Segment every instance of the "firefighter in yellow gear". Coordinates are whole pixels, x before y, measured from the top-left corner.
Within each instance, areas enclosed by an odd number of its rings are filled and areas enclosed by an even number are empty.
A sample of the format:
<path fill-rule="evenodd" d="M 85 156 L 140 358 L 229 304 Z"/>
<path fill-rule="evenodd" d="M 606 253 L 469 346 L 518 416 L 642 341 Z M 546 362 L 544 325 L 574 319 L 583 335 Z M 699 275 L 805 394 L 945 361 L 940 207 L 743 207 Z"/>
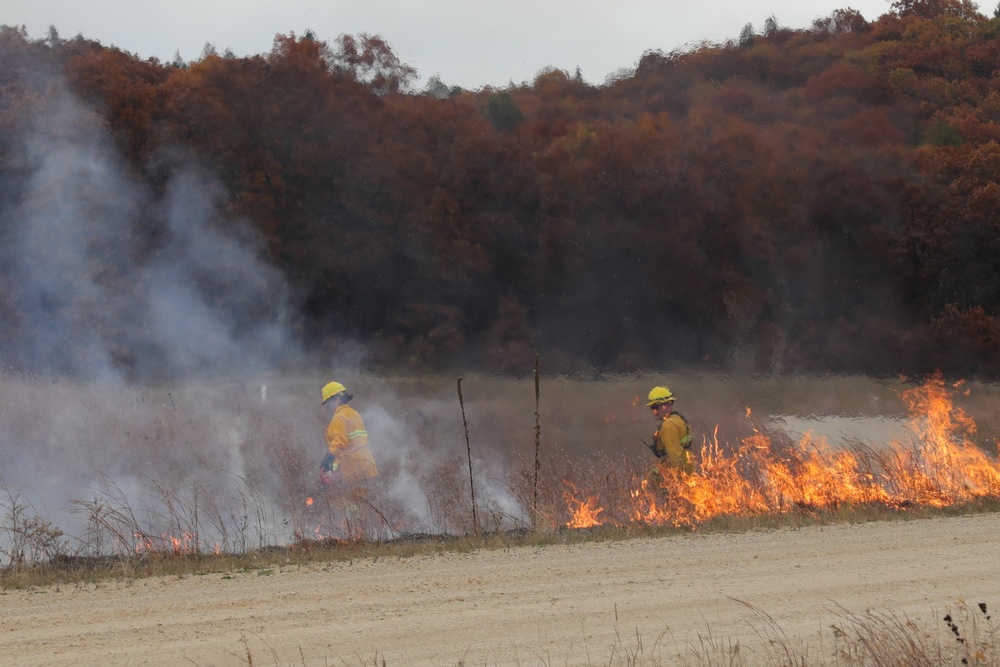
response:
<path fill-rule="evenodd" d="M 353 486 L 365 480 L 377 477 L 379 473 L 374 458 L 368 445 L 368 438 L 364 423 L 360 414 L 347 404 L 353 399 L 353 395 L 347 392 L 343 384 L 336 382 L 329 382 L 322 388 L 322 403 L 333 415 L 325 432 L 325 440 L 329 451 L 321 466 L 321 479 L 324 484 Z"/>
<path fill-rule="evenodd" d="M 659 421 L 659 426 L 653 437 L 653 442 L 650 448 L 656 457 L 673 468 L 685 473 L 691 473 L 695 470 L 690 450 L 692 441 L 689 424 L 684 417 L 672 408 L 676 398 L 669 388 L 664 386 L 656 386 L 649 392 L 647 405 Z"/>

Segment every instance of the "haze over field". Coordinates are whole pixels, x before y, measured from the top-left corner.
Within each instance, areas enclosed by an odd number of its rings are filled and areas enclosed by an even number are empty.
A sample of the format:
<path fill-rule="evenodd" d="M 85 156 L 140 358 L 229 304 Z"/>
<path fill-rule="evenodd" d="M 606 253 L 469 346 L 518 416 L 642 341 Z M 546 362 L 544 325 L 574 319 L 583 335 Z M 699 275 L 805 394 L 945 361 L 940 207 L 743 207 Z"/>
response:
<path fill-rule="evenodd" d="M 178 155 L 173 173 L 157 195 L 130 176 L 99 118 L 64 89 L 45 106 L 14 144 L 24 186 L 15 203 L 0 212 L 0 221 L 7 239 L 3 258 L 18 280 L 13 302 L 21 315 L 15 325 L 33 333 L 8 344 L 7 351 L 16 366 L 31 368 L 42 374 L 119 382 L 124 380 L 112 336 L 128 341 L 130 374 L 136 378 L 223 371 L 239 368 L 250 373 L 272 367 L 277 359 L 294 357 L 296 344 L 282 324 L 290 307 L 282 277 L 260 257 L 258 241 L 226 221 L 215 176 Z M 161 225 L 166 242 L 154 249 L 144 243 L 144 230 Z M 115 304 L 95 318 L 95 304 Z"/>
<path fill-rule="evenodd" d="M 74 507 L 73 501 L 99 499 L 108 506 L 146 508 L 150 524 L 168 530 L 170 500 L 189 511 L 199 504 L 231 503 L 239 494 L 257 506 L 259 533 L 249 538 L 262 544 L 289 539 L 290 531 L 279 528 L 286 511 L 272 506 L 299 479 L 281 479 L 276 463 L 286 449 L 308 460 L 310 466 L 322 456 L 323 413 L 318 407 L 318 385 L 296 386 L 293 397 L 268 380 L 280 364 L 296 360 L 299 353 L 286 311 L 293 309 L 282 276 L 260 256 L 258 241 L 225 213 L 213 175 L 182 155 L 172 156 L 172 175 L 157 194 L 130 177 L 99 119 L 67 91 L 60 92 L 19 138 L 20 168 L 28 174 L 17 204 L 0 215 L 8 241 L 3 259 L 20 277 L 13 298 L 21 315 L 16 326 L 34 332 L 6 352 L 48 381 L 5 377 L 5 431 L 0 440 L 5 456 L 0 481 L 12 494 L 5 507 L 25 502 L 73 535 L 84 535 L 94 506 Z M 409 530 L 429 529 L 428 503 L 410 469 L 399 465 L 419 443 L 401 436 L 405 425 L 381 407 L 392 388 L 384 387 L 379 398 L 369 402 L 365 413 L 379 439 L 381 465 L 398 472 L 385 493 L 407 508 Z M 325 359 L 323 367 L 347 379 L 358 376 L 354 351 Z M 164 242 L 153 250 L 142 243 L 143 228 L 160 224 Z M 123 372 L 116 341 L 128 341 L 128 372 Z M 168 387 L 150 390 L 147 383 L 163 376 L 177 380 Z M 221 378 L 220 384 L 190 383 L 192 377 Z M 116 304 L 94 319 L 94 304 Z M 220 505 L 218 522 L 233 522 Z"/>

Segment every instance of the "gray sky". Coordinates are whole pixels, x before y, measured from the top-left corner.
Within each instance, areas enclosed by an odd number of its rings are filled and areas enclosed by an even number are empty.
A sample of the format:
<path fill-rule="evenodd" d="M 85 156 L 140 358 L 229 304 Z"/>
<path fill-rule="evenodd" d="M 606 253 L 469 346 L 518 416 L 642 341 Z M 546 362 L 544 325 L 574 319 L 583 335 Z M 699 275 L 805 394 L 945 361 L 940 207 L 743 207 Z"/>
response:
<path fill-rule="evenodd" d="M 871 21 L 888 11 L 891 0 L 705 0 L 698 2 L 667 0 L 164 0 L 3 0 L 0 23 L 26 27 L 30 38 L 43 38 L 52 24 L 64 39 L 80 35 L 139 55 L 171 62 L 178 51 L 185 61 L 198 60 L 206 43 L 211 43 L 220 53 L 229 47 L 238 57 L 269 52 L 276 34 L 302 34 L 309 28 L 321 39 L 331 42 L 340 34 L 376 33 L 386 39 L 403 62 L 418 68 L 420 88 L 430 75 L 439 75 L 444 83 L 468 88 L 531 81 L 539 70 L 551 66 L 572 72 L 579 66 L 586 81 L 600 83 L 616 70 L 633 67 L 643 52 L 652 49 L 669 51 L 704 40 L 716 42 L 736 37 L 747 22 L 759 30 L 771 14 L 782 27 L 807 28 L 815 18 L 827 17 L 836 9 L 852 7 Z"/>

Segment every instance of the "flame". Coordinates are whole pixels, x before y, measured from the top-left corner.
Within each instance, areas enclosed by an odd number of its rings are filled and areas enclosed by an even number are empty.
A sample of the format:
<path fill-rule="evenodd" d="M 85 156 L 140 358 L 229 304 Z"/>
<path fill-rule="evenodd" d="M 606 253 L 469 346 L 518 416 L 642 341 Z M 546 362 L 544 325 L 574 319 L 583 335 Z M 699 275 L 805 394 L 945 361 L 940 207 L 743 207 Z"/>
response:
<path fill-rule="evenodd" d="M 605 510 L 597 506 L 598 496 L 591 496 L 582 502 L 575 499 L 576 490 L 575 486 L 568 482 L 563 483 L 568 487 L 564 493 L 572 518 L 565 525 L 570 528 L 588 528 L 602 525 L 604 521 L 599 521 L 598 516 Z"/>
<path fill-rule="evenodd" d="M 901 393 L 903 400 L 907 402 L 914 417 L 909 424 L 918 437 L 917 446 L 907 450 L 897 446 L 896 453 L 906 474 L 907 487 L 920 493 L 912 500 L 940 507 L 968 501 L 978 497 L 1000 495 L 1000 468 L 995 460 L 973 444 L 970 437 L 978 431 L 974 420 L 960 408 L 953 406 L 950 393 L 940 375 L 935 375 L 920 387 Z M 959 382 L 952 386 L 957 390 L 963 383 Z"/>
<path fill-rule="evenodd" d="M 195 537 L 184 532 L 181 536 L 166 536 L 174 554 L 193 554 L 199 552 L 198 544 Z"/>
<path fill-rule="evenodd" d="M 158 551 L 155 543 L 152 538 L 142 533 L 137 532 L 133 534 L 135 539 L 134 550 L 136 554 L 147 553 L 154 553 Z"/>
<path fill-rule="evenodd" d="M 782 433 L 767 434 L 755 426 L 753 434 L 734 446 L 724 446 L 718 439 L 718 429 L 701 448 L 697 472 L 685 475 L 660 464 L 644 480 L 636 480 L 628 498 L 613 498 L 604 508 L 598 505 L 599 494 L 589 494 L 584 501 L 574 485 L 568 484 L 564 493 L 569 517 L 568 528 L 587 527 L 604 523 L 666 525 L 695 527 L 717 516 L 746 516 L 795 512 L 814 512 L 847 506 L 879 505 L 900 510 L 919 505 L 941 507 L 990 496 L 1000 497 L 1000 463 L 970 441 L 977 428 L 972 418 L 953 404 L 952 395 L 963 383 L 947 387 L 940 374 L 928 378 L 922 385 L 899 394 L 909 407 L 911 431 L 916 435 L 912 442 L 891 442 L 882 450 L 860 445 L 838 448 L 808 434 L 796 443 Z"/>
<path fill-rule="evenodd" d="M 178 536 L 162 534 L 159 539 L 144 533 L 137 532 L 133 534 L 135 540 L 133 549 L 136 554 L 154 554 L 171 553 L 175 555 L 190 555 L 200 553 L 198 541 L 194 535 L 185 532 Z M 213 553 L 219 554 L 221 550 L 220 544 L 214 544 Z"/>
<path fill-rule="evenodd" d="M 307 497 L 305 501 L 306 506 L 309 507 L 313 505 L 315 500 L 311 497 Z"/>

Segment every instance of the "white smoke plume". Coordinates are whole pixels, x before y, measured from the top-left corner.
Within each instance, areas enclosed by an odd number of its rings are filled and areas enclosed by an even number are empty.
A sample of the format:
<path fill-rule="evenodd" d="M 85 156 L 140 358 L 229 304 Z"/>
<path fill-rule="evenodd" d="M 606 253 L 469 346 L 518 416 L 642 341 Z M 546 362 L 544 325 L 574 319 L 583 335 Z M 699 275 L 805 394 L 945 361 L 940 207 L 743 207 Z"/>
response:
<path fill-rule="evenodd" d="M 12 366 L 5 375 L 6 427 L 0 437 L 0 481 L 7 492 L 6 508 L 26 503 L 65 526 L 72 503 L 88 497 L 119 498 L 121 506 L 140 507 L 163 514 L 163 500 L 205 502 L 194 498 L 197 488 L 246 493 L 247 475 L 265 465 L 248 460 L 245 446 L 254 426 L 247 410 L 246 383 L 280 362 L 295 358 L 299 350 L 285 316 L 290 309 L 287 289 L 279 272 L 262 260 L 259 248 L 242 223 L 226 216 L 213 178 L 195 165 L 168 156 L 170 177 L 159 194 L 128 173 L 98 115 L 52 80 L 31 117 L 22 120 L 23 133 L 6 139 L 9 178 L 0 217 L 5 243 L 1 256 L 9 318 L 4 324 L 4 356 Z M 229 392 L 213 391 L 203 382 L 210 378 L 229 385 Z M 157 391 L 166 381 L 184 390 Z M 141 498 L 151 488 L 161 491 L 156 499 Z"/>
<path fill-rule="evenodd" d="M 7 274 L 16 282 L 14 305 L 20 317 L 7 355 L 32 372 L 107 380 L 129 375 L 140 378 L 212 373 L 231 376 L 264 368 L 293 349 L 281 318 L 287 309 L 287 293 L 279 273 L 262 261 L 252 240 L 225 233 L 212 179 L 193 166 L 176 168 L 163 196 L 155 197 L 124 170 L 96 115 L 64 91 L 53 93 L 24 136 L 21 169 L 27 173 L 20 198 L 1 219 L 9 235 L 6 260 Z"/>
<path fill-rule="evenodd" d="M 291 333 L 294 307 L 280 273 L 266 263 L 246 224 L 227 217 L 218 186 L 203 168 L 172 156 L 160 156 L 171 176 L 157 193 L 130 174 L 97 114 L 62 88 L 53 87 L 10 151 L 20 180 L 0 209 L 0 227 L 7 242 L 0 255 L 14 318 L 7 323 L 5 356 L 13 366 L 0 375 L 0 521 L 9 524 L 18 509 L 47 518 L 79 541 L 68 548 L 93 553 L 150 547 L 144 542 L 167 534 L 197 541 L 197 547 L 237 550 L 285 542 L 314 528 L 303 508 L 306 494 L 314 491 L 328 414 L 318 404 L 319 387 L 333 375 L 300 372 L 294 379 L 274 370 L 284 363 L 302 364 L 303 355 Z M 468 465 L 456 402 L 409 400 L 410 411 L 402 412 L 392 386 L 370 378 L 358 389 L 358 406 L 368 423 L 377 460 L 389 534 L 468 531 Z M 505 525 L 524 523 L 522 510 L 503 482 L 501 456 L 478 452 L 473 460 L 478 507 Z M 342 379 L 358 378 L 364 346 L 346 345 L 327 364 Z"/>

